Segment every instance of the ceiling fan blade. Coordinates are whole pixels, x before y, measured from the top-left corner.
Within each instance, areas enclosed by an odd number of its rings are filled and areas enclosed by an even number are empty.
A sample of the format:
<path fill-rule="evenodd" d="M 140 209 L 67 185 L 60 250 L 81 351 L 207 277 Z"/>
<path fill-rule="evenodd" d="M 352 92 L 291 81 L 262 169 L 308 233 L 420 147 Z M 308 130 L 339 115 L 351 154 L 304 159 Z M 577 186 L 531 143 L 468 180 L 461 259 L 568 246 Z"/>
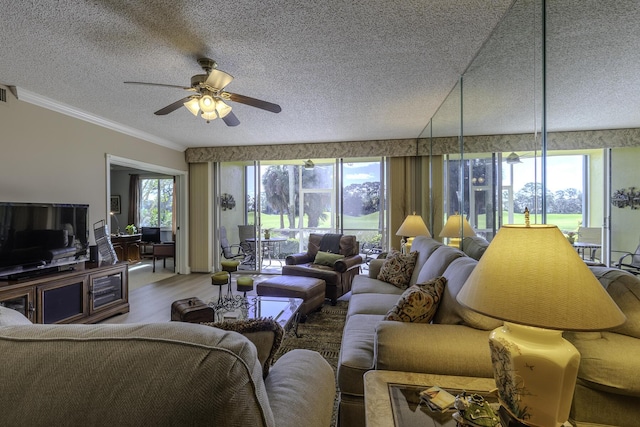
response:
<path fill-rule="evenodd" d="M 224 92 L 221 96 L 225 99 L 228 95 L 228 99 L 232 101 L 241 103 L 275 113 L 279 113 L 282 109 L 279 105 L 265 101 L 241 95 L 228 92 Z"/>
<path fill-rule="evenodd" d="M 175 102 L 153 113 L 156 115 L 165 115 L 170 113 L 178 109 L 183 106 L 185 102 L 188 102 L 193 97 L 190 95 Z"/>
<path fill-rule="evenodd" d="M 126 81 L 123 83 L 128 84 L 135 84 L 139 85 L 156 86 L 164 87 L 177 88 L 187 90 L 195 90 L 194 88 L 177 85 L 164 84 L 156 83 L 140 82 Z"/>
<path fill-rule="evenodd" d="M 231 127 L 236 126 L 240 124 L 240 122 L 233 112 L 229 112 L 226 116 L 222 118 L 226 125 Z"/>
<path fill-rule="evenodd" d="M 218 90 L 222 90 L 233 80 L 233 76 L 225 72 L 216 69 L 212 69 L 205 83 L 206 84 Z"/>

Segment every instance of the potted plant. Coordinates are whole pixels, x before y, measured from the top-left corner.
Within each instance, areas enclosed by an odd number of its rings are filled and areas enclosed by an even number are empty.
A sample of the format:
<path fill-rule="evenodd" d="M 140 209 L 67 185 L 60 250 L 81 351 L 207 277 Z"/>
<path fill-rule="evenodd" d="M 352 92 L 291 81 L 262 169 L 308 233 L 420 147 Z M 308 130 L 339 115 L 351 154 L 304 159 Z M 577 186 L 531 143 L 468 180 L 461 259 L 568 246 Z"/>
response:
<path fill-rule="evenodd" d="M 137 228 L 134 224 L 130 224 L 125 227 L 125 229 L 126 233 L 130 235 L 134 234 L 137 232 Z"/>

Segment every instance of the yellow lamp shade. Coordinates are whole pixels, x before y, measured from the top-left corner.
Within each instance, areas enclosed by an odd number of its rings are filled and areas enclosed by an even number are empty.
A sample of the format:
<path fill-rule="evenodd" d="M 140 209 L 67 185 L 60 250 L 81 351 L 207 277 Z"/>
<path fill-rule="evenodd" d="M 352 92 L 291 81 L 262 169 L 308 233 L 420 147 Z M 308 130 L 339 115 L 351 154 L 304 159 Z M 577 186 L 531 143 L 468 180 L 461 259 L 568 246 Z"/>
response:
<path fill-rule="evenodd" d="M 458 214 L 454 214 L 449 216 L 446 223 L 438 237 L 458 238 L 462 237 L 475 236 L 476 234 L 466 219 L 462 215 Z"/>
<path fill-rule="evenodd" d="M 420 215 L 416 215 L 415 212 L 411 215 L 408 215 L 396 233 L 397 236 L 401 236 L 414 237 L 421 235 L 432 237 L 425 223 Z"/>

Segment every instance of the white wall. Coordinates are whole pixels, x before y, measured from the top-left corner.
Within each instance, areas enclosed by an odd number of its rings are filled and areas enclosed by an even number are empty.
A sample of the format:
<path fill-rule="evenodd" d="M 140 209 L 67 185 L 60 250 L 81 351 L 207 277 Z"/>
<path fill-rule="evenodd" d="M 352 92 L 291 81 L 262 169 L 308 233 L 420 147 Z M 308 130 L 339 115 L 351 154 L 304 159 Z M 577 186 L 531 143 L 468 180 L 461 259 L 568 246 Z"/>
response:
<path fill-rule="evenodd" d="M 620 208 L 611 206 L 611 249 L 615 251 L 625 251 L 634 252 L 639 243 L 640 237 L 640 209 L 632 209 L 629 207 Z M 630 148 L 614 148 L 612 151 L 611 161 L 612 193 L 620 189 L 627 189 L 630 187 L 635 187 L 636 191 L 640 191 L 640 147 L 634 147 Z M 613 252 L 611 259 L 612 263 L 616 263 L 622 254 Z"/>
<path fill-rule="evenodd" d="M 236 202 L 235 208 L 224 211 L 220 210 L 220 225 L 226 227 L 228 240 L 230 244 L 239 244 L 239 233 L 238 225 L 245 224 L 244 215 L 245 209 L 245 185 L 244 166 L 237 163 L 222 163 L 220 186 L 220 194 L 226 193 L 232 195 Z M 219 199 L 215 202 L 216 210 L 219 206 Z"/>
<path fill-rule="evenodd" d="M 188 168 L 183 152 L 167 148 L 24 102 L 17 100 L 7 92 L 8 104 L 0 106 L 0 201 L 79 203 L 90 204 L 90 224 L 106 219 L 107 205 L 106 158 L 107 154 L 187 172 Z M 90 233 L 92 243 L 95 237 Z"/>

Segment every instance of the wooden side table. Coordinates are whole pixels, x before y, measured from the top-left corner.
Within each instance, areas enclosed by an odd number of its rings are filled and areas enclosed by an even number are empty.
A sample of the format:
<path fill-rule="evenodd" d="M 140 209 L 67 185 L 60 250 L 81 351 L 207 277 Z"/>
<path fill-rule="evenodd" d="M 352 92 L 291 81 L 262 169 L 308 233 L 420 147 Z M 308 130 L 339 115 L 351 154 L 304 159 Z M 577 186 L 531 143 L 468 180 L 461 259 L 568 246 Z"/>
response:
<path fill-rule="evenodd" d="M 493 379 L 483 378 L 439 375 L 395 371 L 373 370 L 364 374 L 366 427 L 403 427 L 395 425 L 389 389 L 389 384 L 396 384 L 422 386 L 431 386 L 435 385 L 445 388 L 450 388 L 483 391 L 489 391 L 495 388 L 495 383 Z"/>

